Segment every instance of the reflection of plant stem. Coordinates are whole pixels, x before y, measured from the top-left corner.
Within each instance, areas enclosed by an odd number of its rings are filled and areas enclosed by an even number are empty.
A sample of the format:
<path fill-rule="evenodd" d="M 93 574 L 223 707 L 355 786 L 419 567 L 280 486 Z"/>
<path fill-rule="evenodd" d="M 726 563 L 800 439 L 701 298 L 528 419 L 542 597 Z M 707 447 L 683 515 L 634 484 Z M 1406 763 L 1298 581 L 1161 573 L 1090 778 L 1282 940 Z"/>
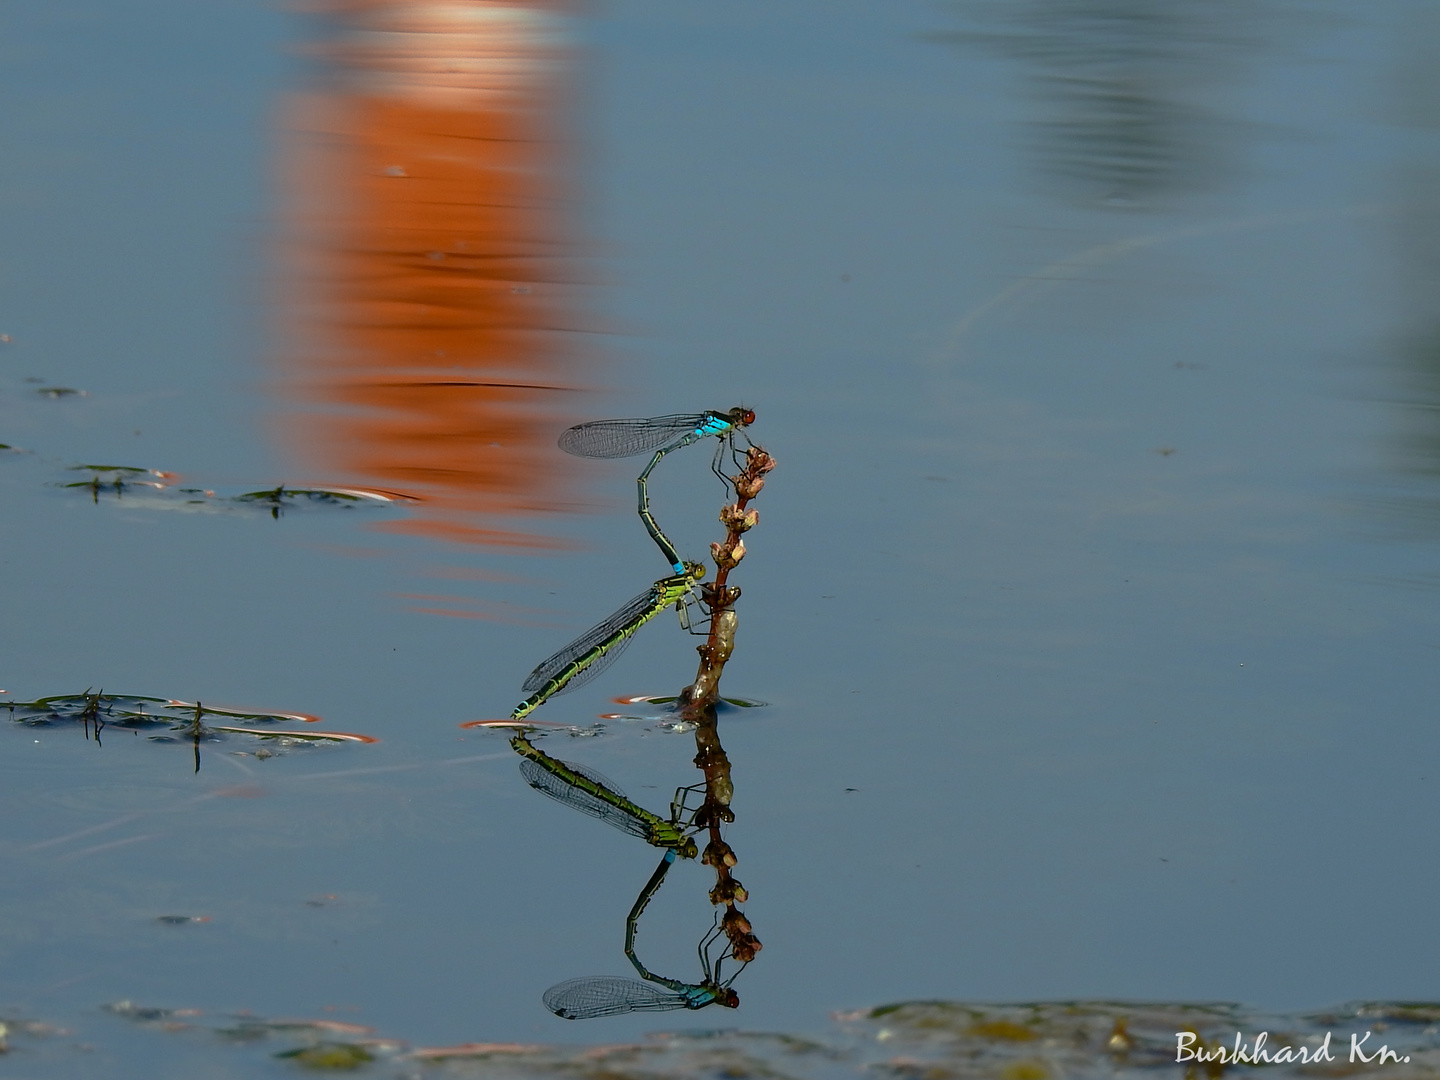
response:
<path fill-rule="evenodd" d="M 194 752 L 194 770 L 197 775 L 200 770 L 200 741 L 203 730 L 202 720 L 203 710 L 201 703 L 197 701 L 195 707 L 195 713 L 190 732 L 192 737 Z"/>
<path fill-rule="evenodd" d="M 100 715 L 99 704 L 102 699 L 103 689 L 91 696 L 87 688 L 86 695 L 86 704 L 82 710 L 81 715 L 87 740 L 90 736 L 92 720 L 94 725 L 94 738 L 97 746 L 101 746 L 100 735 L 104 725 L 103 720 Z"/>
<path fill-rule="evenodd" d="M 720 836 L 720 825 L 735 820 L 729 804 L 733 790 L 729 773 L 729 762 L 719 742 L 716 709 L 710 704 L 697 719 L 696 736 L 698 751 L 694 762 L 706 773 L 706 801 L 695 816 L 695 823 L 708 829 L 709 838 L 700 861 L 713 867 L 716 874 L 716 885 L 709 893 L 712 904 L 724 905 L 726 910 L 720 921 L 721 930 L 729 937 L 733 959 L 742 964 L 749 963 L 762 947 L 745 916 L 735 905 L 748 899 L 748 892 L 731 871 L 738 861 L 733 849 Z"/>
<path fill-rule="evenodd" d="M 715 868 L 717 883 L 710 893 L 712 903 L 726 906 L 719 926 L 730 942 L 732 957 L 742 965 L 752 960 L 762 947 L 737 903 L 746 901 L 748 895 L 742 884 L 730 874 L 738 859 L 719 833 L 721 824 L 733 821 L 730 764 L 719 739 L 716 704 L 719 700 L 719 682 L 725 664 L 733 653 L 737 620 L 733 605 L 741 591 L 728 585 L 728 574 L 746 555 L 742 535 L 758 522 L 758 512 L 747 507 L 764 486 L 766 474 L 775 468 L 776 461 L 760 447 L 753 446 L 747 451 L 745 468 L 733 480 L 738 501 L 721 509 L 720 520 L 728 530 L 724 541 L 710 546 L 718 571 L 714 582 L 701 588 L 711 616 L 708 640 L 697 649 L 701 661 L 694 683 L 681 694 L 681 716 L 694 724 L 697 752 L 694 762 L 705 774 L 706 797 L 703 806 L 696 813 L 693 823 L 707 829 L 710 837 L 701 861 Z"/>

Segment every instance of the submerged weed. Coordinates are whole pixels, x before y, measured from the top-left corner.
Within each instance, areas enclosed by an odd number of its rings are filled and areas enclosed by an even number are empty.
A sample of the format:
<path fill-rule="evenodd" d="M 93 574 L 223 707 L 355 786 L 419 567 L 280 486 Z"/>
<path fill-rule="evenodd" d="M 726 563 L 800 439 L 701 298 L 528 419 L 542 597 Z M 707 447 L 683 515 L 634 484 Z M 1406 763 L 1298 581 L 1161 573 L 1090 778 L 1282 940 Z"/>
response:
<path fill-rule="evenodd" d="M 374 1061 L 374 1055 L 364 1047 L 353 1043 L 321 1043 L 314 1046 L 281 1052 L 275 1055 L 277 1058 L 294 1060 L 298 1064 L 311 1069 L 337 1071 L 354 1069 Z"/>
<path fill-rule="evenodd" d="M 179 473 L 133 466 L 97 464 L 83 464 L 70 467 L 68 471 L 88 474 L 86 479 L 61 482 L 55 485 L 61 488 L 88 491 L 97 504 L 102 494 L 126 501 L 129 505 L 153 509 L 199 510 L 213 512 L 267 512 L 276 520 L 287 512 L 298 509 L 345 509 L 372 508 L 417 501 L 413 496 L 375 489 L 314 487 L 294 488 L 281 485 L 275 488 L 227 496 L 209 488 L 178 485 Z"/>
<path fill-rule="evenodd" d="M 199 744 L 225 741 L 227 736 L 244 736 L 264 742 L 252 755 L 262 760 L 296 746 L 321 743 L 376 743 L 373 737 L 354 733 L 295 729 L 293 725 L 319 723 L 320 717 L 296 712 L 265 712 L 209 706 L 169 698 L 111 694 L 86 689 L 85 693 L 53 696 L 29 701 L 0 702 L 0 713 L 8 713 L 9 718 L 32 727 L 79 723 L 88 738 L 101 745 L 102 733 L 120 731 L 136 734 L 149 731 L 148 740 L 159 743 L 189 742 L 194 746 L 196 772 L 199 768 Z M 292 725 L 283 729 L 270 725 Z"/>

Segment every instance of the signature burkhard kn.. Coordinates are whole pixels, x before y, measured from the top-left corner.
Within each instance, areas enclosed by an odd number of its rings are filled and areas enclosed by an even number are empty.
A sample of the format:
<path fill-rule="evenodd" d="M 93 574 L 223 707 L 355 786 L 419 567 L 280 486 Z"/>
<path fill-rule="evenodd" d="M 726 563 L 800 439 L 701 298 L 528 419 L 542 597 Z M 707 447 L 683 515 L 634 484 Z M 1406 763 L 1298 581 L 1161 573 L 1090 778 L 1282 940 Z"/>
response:
<path fill-rule="evenodd" d="M 1215 1062 L 1223 1064 L 1271 1064 L 1295 1062 L 1337 1061 L 1331 1047 L 1333 1033 L 1327 1031 L 1322 1039 L 1312 1045 L 1268 1047 L 1268 1032 L 1263 1031 L 1254 1036 L 1253 1044 L 1245 1041 L 1243 1032 L 1236 1032 L 1233 1046 L 1228 1047 L 1218 1042 L 1208 1042 L 1192 1031 L 1176 1032 L 1177 1046 L 1177 1062 L 1193 1061 L 1198 1063 Z M 1350 1033 L 1349 1063 L 1391 1064 L 1410 1063 L 1410 1057 L 1391 1050 L 1385 1043 L 1367 1051 L 1366 1044 L 1373 1034 L 1368 1030 L 1362 1035 Z"/>

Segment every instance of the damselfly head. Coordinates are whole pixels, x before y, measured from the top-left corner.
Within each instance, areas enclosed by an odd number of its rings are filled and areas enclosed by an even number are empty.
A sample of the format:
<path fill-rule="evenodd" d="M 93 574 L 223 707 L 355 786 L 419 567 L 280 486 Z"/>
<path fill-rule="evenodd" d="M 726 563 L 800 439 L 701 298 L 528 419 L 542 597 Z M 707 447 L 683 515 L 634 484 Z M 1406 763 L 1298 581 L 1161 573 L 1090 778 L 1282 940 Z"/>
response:
<path fill-rule="evenodd" d="M 744 427 L 754 423 L 756 418 L 755 411 L 742 406 L 738 406 L 730 410 L 726 415 L 733 426 Z"/>
<path fill-rule="evenodd" d="M 738 993 L 729 987 L 724 987 L 717 995 L 715 999 L 715 1003 L 727 1008 L 733 1009 L 738 1007 L 739 1003 L 739 998 Z"/>
<path fill-rule="evenodd" d="M 703 564 L 686 561 L 683 564 L 685 568 L 685 575 L 690 578 L 697 581 L 705 577 L 706 573 L 706 568 Z"/>

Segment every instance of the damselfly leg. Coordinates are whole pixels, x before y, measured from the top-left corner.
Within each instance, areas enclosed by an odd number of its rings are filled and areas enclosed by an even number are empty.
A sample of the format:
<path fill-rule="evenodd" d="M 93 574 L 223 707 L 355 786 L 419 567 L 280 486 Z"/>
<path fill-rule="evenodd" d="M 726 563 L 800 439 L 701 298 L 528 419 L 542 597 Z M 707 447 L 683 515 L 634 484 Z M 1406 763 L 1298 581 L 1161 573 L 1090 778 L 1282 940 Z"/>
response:
<path fill-rule="evenodd" d="M 710 621 L 711 615 L 703 601 L 692 591 L 685 594 L 681 599 L 676 602 L 676 609 L 681 627 L 694 636 L 707 636 L 710 631 Z M 697 621 L 692 621 L 691 608 L 699 608 L 704 612 L 701 619 Z M 697 630 L 696 626 L 703 627 Z"/>
<path fill-rule="evenodd" d="M 671 803 L 671 823 L 678 828 L 687 830 L 695 827 L 694 816 L 704 805 L 707 789 L 705 783 L 677 788 Z"/>
<path fill-rule="evenodd" d="M 723 471 L 723 463 L 727 450 L 731 463 L 731 467 L 737 471 L 743 471 L 744 464 L 740 450 L 736 448 L 735 439 L 737 435 L 745 441 L 746 451 L 753 445 L 742 428 L 737 427 L 728 432 L 719 439 L 719 444 L 712 458 L 711 471 L 723 484 L 727 492 L 733 487 L 732 477 Z"/>
<path fill-rule="evenodd" d="M 734 960 L 732 944 L 727 939 L 724 949 L 711 962 L 711 951 L 716 941 L 725 937 L 720 916 L 717 912 L 712 929 L 700 943 L 698 951 L 705 985 L 723 989 L 729 987 L 749 962 L 740 962 L 737 968 L 728 979 L 721 981 L 721 966 L 726 959 Z"/>

